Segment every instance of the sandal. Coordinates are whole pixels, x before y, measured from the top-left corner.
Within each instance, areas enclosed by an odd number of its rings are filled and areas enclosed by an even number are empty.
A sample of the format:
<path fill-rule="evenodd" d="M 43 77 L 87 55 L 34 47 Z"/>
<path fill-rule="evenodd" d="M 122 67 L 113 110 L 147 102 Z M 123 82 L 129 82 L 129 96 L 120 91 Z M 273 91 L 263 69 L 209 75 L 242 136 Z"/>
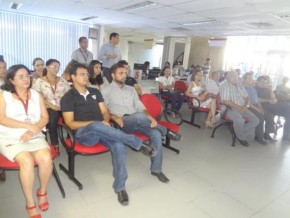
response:
<path fill-rule="evenodd" d="M 44 202 L 38 205 L 39 209 L 42 211 L 47 211 L 49 207 L 49 204 L 47 200 L 46 202 Z M 47 196 L 47 192 L 43 193 L 45 194 L 40 194 L 39 191 L 39 189 L 36 194 L 38 198 L 39 201 L 41 196 L 42 197 Z"/>
<path fill-rule="evenodd" d="M 36 205 L 30 207 L 26 206 L 25 208 L 27 211 L 32 210 L 36 208 Z M 41 214 L 37 214 L 35 215 L 28 217 L 30 218 L 42 218 Z"/>

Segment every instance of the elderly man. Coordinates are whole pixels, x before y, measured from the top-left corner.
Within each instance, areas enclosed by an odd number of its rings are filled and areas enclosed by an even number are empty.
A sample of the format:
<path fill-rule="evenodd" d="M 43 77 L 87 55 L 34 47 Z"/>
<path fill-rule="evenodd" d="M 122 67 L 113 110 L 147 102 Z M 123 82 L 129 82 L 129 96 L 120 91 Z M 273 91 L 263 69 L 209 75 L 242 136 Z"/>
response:
<path fill-rule="evenodd" d="M 122 130 L 126 133 L 130 133 L 137 132 L 144 135 L 148 136 L 150 139 L 150 144 L 155 147 L 156 151 L 157 151 L 156 156 L 151 158 L 151 166 L 150 170 L 152 175 L 157 177 L 161 182 L 166 183 L 170 180 L 163 174 L 162 169 L 163 154 L 162 145 L 162 137 L 167 135 L 170 139 L 178 141 L 181 137 L 178 133 L 170 131 L 164 127 L 159 125 L 153 117 L 149 115 L 144 106 L 140 100 L 134 88 L 130 86 L 125 85 L 126 77 L 127 70 L 122 63 L 117 63 L 112 66 L 111 70 L 113 81 L 106 89 L 102 91 L 103 96 L 106 104 L 109 109 L 111 115 L 111 119 L 118 123 Z"/>
<path fill-rule="evenodd" d="M 112 81 L 112 77 L 110 71 L 110 67 L 114 64 L 120 61 L 122 58 L 120 50 L 118 46 L 120 40 L 119 38 L 119 34 L 114 32 L 112 34 L 111 32 L 109 39 L 110 41 L 102 46 L 100 51 L 99 58 L 103 63 L 103 74 L 111 84 Z"/>
<path fill-rule="evenodd" d="M 248 146 L 250 144 L 246 140 L 246 135 L 255 129 L 259 122 L 259 120 L 252 112 L 248 110 L 249 104 L 249 99 L 245 89 L 244 89 L 238 85 L 238 75 L 236 71 L 231 71 L 226 74 L 226 80 L 220 87 L 220 91 L 221 101 L 229 108 L 225 114 L 233 120 L 234 131 L 239 142 L 244 146 Z M 245 122 L 245 118 L 247 118 L 247 122 Z"/>
<path fill-rule="evenodd" d="M 285 122 L 284 126 L 283 135 L 282 139 L 288 141 L 289 143 L 290 139 L 290 104 L 286 102 L 281 101 L 281 102 L 277 100 L 275 93 L 272 91 L 272 87 L 270 83 L 269 77 L 265 76 L 261 76 L 257 79 L 255 87 L 257 91 L 258 96 L 264 110 L 266 110 L 270 112 L 275 115 L 281 116 L 285 118 Z"/>
<path fill-rule="evenodd" d="M 93 53 L 88 50 L 87 51 L 88 45 L 88 39 L 85 37 L 81 37 L 80 36 L 79 41 L 80 48 L 76 50 L 72 53 L 71 59 L 76 61 L 82 64 L 84 64 L 88 66 L 89 64 L 93 59 Z"/>

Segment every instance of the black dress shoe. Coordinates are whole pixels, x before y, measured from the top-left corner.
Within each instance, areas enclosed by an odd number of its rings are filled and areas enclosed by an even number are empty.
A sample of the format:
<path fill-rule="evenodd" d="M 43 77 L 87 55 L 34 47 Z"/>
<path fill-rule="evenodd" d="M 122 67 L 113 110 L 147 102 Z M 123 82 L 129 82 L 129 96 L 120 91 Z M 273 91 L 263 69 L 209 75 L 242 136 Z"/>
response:
<path fill-rule="evenodd" d="M 182 137 L 183 136 L 178 133 L 170 130 L 168 130 L 167 135 L 169 138 L 170 139 L 176 141 L 180 141 Z"/>
<path fill-rule="evenodd" d="M 241 145 L 243 145 L 247 147 L 248 145 L 249 147 L 249 143 L 245 140 L 243 140 L 237 139 Z"/>
<path fill-rule="evenodd" d="M 150 157 L 154 157 L 156 156 L 156 152 L 155 148 L 151 145 L 143 143 L 139 151 L 146 156 Z"/>
<path fill-rule="evenodd" d="M 268 134 L 264 134 L 264 139 L 269 141 L 273 143 L 278 141 L 274 139 Z"/>
<path fill-rule="evenodd" d="M 0 181 L 1 181 L 5 182 L 6 180 L 6 174 L 5 170 L 0 170 Z"/>
<path fill-rule="evenodd" d="M 255 141 L 256 141 L 263 145 L 266 145 L 267 143 L 264 139 L 259 137 L 255 137 Z"/>
<path fill-rule="evenodd" d="M 157 176 L 157 177 L 159 180 L 160 181 L 164 183 L 168 183 L 169 181 L 169 179 L 161 172 L 159 173 L 151 172 L 152 175 Z"/>
<path fill-rule="evenodd" d="M 129 198 L 127 193 L 126 190 L 121 190 L 123 191 L 117 192 L 116 193 L 118 196 L 118 200 L 121 205 L 126 206 L 129 204 Z"/>

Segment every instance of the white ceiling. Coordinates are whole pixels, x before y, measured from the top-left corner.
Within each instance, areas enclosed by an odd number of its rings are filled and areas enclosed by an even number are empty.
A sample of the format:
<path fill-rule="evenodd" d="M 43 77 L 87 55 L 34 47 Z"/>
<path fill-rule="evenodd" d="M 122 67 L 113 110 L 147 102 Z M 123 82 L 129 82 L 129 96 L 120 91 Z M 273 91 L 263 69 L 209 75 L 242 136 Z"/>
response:
<path fill-rule="evenodd" d="M 10 11 L 63 19 L 80 22 L 82 18 L 93 16 L 99 17 L 86 23 L 104 25 L 107 31 L 116 30 L 123 36 L 130 40 L 133 36 L 141 39 L 148 38 L 163 39 L 164 36 L 194 36 L 221 37 L 241 35 L 290 35 L 290 0 L 153 0 L 157 5 L 129 13 L 120 12 L 119 9 L 145 1 L 146 0 L 113 0 L 109 1 L 101 0 L 16 0 L 13 1 L 24 5 L 17 11 L 8 8 L 12 0 L 0 0 L 0 10 Z M 213 20 L 214 19 L 220 23 L 202 25 L 188 26 L 181 25 L 186 22 Z M 289 15 L 285 19 L 279 17 Z"/>

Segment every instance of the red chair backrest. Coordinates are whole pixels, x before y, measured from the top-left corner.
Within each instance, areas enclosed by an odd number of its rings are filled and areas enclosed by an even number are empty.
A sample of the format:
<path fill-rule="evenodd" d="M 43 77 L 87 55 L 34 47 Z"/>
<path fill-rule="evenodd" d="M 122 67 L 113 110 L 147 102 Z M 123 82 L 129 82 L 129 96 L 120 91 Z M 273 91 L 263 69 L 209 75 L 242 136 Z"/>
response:
<path fill-rule="evenodd" d="M 174 88 L 176 92 L 181 93 L 185 93 L 187 89 L 187 86 L 185 82 L 181 80 L 177 80 L 174 85 Z"/>
<path fill-rule="evenodd" d="M 159 116 L 161 114 L 162 110 L 162 105 L 159 99 L 155 96 L 151 94 L 143 94 L 140 98 L 141 102 L 143 103 L 147 110 L 150 115 L 155 118 Z"/>

